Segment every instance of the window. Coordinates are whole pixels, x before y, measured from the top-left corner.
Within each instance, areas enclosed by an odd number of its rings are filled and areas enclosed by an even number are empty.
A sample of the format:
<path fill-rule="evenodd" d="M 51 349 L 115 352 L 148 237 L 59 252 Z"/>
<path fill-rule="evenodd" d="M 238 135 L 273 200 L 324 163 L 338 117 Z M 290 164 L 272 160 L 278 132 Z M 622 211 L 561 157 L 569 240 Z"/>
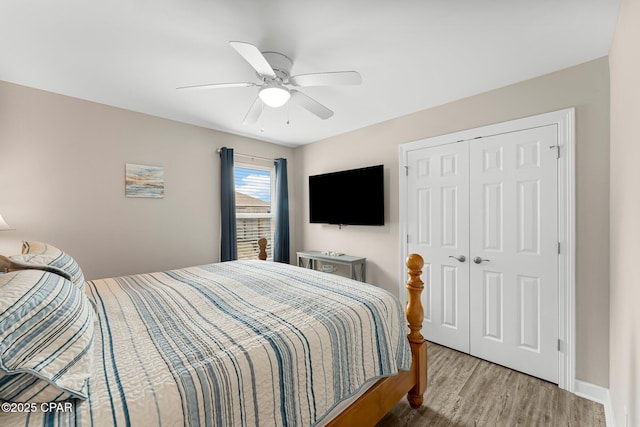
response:
<path fill-rule="evenodd" d="M 274 168 L 243 164 L 235 162 L 234 171 L 235 192 L 236 204 L 237 248 L 238 259 L 258 259 L 259 250 L 257 242 L 262 236 L 268 240 L 267 251 L 267 258 L 272 260 L 273 222 L 273 216 L 271 203 L 272 197 Z"/>

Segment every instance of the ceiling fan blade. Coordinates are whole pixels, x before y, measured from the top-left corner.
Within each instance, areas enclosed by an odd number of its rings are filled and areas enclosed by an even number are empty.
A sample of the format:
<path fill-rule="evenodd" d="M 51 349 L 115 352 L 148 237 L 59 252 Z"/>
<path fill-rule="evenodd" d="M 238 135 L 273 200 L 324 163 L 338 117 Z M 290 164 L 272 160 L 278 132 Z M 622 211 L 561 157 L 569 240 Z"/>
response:
<path fill-rule="evenodd" d="M 178 90 L 195 90 L 208 89 L 227 88 L 244 87 L 248 87 L 257 86 L 257 84 L 249 82 L 240 82 L 236 83 L 227 83 L 211 84 L 207 84 L 188 86 L 181 87 L 175 88 Z"/>
<path fill-rule="evenodd" d="M 317 101 L 302 93 L 296 90 L 290 90 L 291 96 L 291 100 L 306 109 L 320 118 L 325 120 L 333 116 L 334 112 L 321 104 Z"/>
<path fill-rule="evenodd" d="M 359 73 L 355 71 L 343 71 L 341 72 L 330 72 L 322 73 L 304 74 L 290 77 L 289 81 L 292 85 L 301 87 L 316 86 L 343 85 L 358 85 L 362 83 L 362 79 Z"/>
<path fill-rule="evenodd" d="M 256 123 L 262 114 L 263 108 L 262 102 L 259 97 L 256 97 L 249 110 L 244 118 L 242 123 L 245 125 Z"/>
<path fill-rule="evenodd" d="M 229 43 L 260 75 L 268 76 L 272 78 L 276 78 L 276 75 L 271 66 L 257 47 L 251 44 L 244 42 L 231 41 Z"/>

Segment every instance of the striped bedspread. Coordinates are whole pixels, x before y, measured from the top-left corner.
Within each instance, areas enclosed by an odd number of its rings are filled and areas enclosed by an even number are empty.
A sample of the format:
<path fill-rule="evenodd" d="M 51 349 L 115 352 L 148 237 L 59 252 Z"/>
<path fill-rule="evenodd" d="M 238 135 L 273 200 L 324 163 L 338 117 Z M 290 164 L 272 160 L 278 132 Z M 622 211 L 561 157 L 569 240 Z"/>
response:
<path fill-rule="evenodd" d="M 0 414 L 0 425 L 15 425 L 146 426 L 309 426 L 324 422 L 325 415 L 341 401 L 355 394 L 369 380 L 395 374 L 398 369 L 409 370 L 411 361 L 403 312 L 397 300 L 384 290 L 337 276 L 277 263 L 258 261 L 236 261 L 170 271 L 87 282 L 86 290 L 97 311 L 94 372 L 89 385 L 89 400 L 75 402 L 72 410 L 37 411 L 30 414 Z"/>

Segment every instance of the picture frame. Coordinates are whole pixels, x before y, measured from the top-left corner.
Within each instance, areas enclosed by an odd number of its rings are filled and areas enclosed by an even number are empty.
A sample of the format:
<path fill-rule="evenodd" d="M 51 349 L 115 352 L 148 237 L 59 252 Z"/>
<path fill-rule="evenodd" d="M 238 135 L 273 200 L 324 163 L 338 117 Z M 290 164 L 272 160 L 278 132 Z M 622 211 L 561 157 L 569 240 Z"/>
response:
<path fill-rule="evenodd" d="M 125 196 L 129 198 L 164 198 L 165 191 L 164 184 L 164 167 L 156 166 L 127 163 L 125 166 Z"/>

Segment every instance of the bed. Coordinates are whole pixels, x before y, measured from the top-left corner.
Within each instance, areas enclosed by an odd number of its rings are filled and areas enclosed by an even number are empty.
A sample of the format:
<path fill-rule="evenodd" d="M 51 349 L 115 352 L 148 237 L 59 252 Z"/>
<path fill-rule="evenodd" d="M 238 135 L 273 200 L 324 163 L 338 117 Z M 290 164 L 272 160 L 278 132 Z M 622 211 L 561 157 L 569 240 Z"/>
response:
<path fill-rule="evenodd" d="M 426 386 L 426 343 L 420 333 L 423 316 L 420 300 L 422 258 L 412 254 L 407 261 L 410 278 L 407 284 L 409 300 L 405 319 L 398 301 L 387 292 L 376 287 L 336 276 L 288 265 L 257 260 L 219 263 L 161 272 L 83 282 L 81 270 L 70 256 L 50 245 L 31 242 L 21 255 L 0 262 L 9 272 L 0 276 L 0 398 L 2 402 L 0 426 L 204 425 L 229 426 L 278 425 L 373 425 L 406 394 L 412 407 L 420 407 Z M 51 331 L 43 334 L 41 330 L 48 321 Z M 60 305 L 60 314 L 49 306 Z M 407 337 L 405 323 L 410 324 Z"/>

